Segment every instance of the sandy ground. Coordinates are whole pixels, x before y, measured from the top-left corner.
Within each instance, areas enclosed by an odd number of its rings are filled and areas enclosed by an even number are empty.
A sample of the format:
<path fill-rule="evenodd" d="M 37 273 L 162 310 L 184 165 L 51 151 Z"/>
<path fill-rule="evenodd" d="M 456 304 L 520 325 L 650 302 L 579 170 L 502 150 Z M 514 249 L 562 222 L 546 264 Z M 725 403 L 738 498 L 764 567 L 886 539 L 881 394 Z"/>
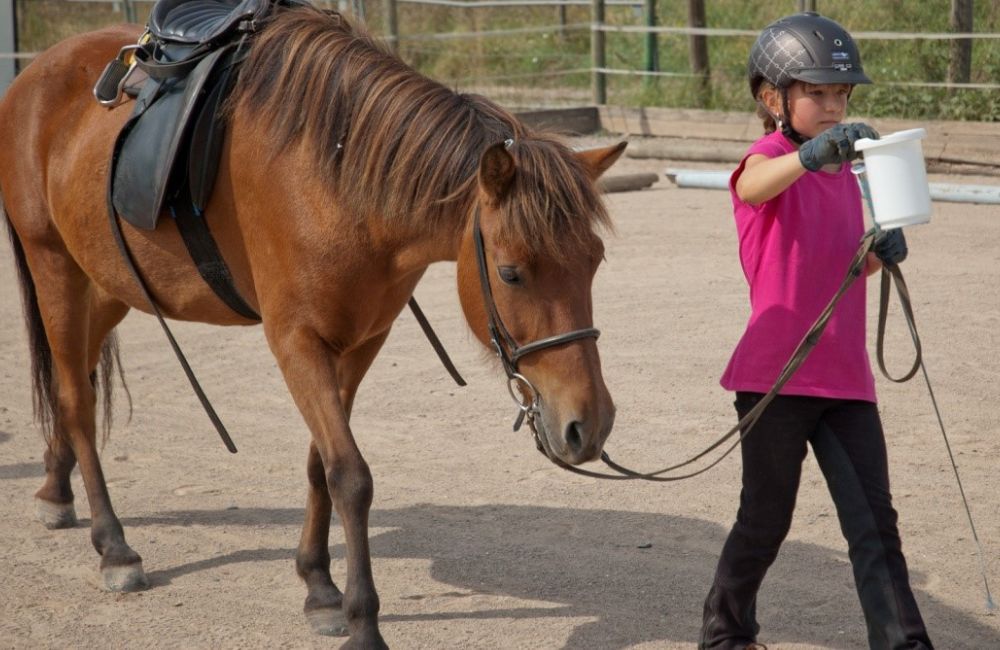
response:
<path fill-rule="evenodd" d="M 512 409 L 499 372 L 468 333 L 458 306 L 452 264 L 431 268 L 416 294 L 471 386 L 454 387 L 408 312 L 403 314 L 360 391 L 353 429 L 377 481 L 371 531 L 374 571 L 382 602 L 381 631 L 394 648 L 694 648 L 702 603 L 738 500 L 740 460 L 733 456 L 699 479 L 668 485 L 600 482 L 561 472 L 536 452 L 526 432 L 510 433 Z M 9 247 L 0 245 L 0 537 L 0 648 L 291 648 L 336 647 L 341 640 L 312 636 L 301 613 L 304 590 L 293 570 L 304 501 L 306 432 L 257 328 L 217 328 L 179 323 L 174 330 L 241 451 L 228 455 L 200 409 L 153 318 L 131 313 L 119 329 L 135 413 L 127 425 L 124 412 L 102 456 L 113 500 L 131 545 L 143 556 L 152 589 L 119 596 L 102 591 L 88 531 L 89 513 L 78 472 L 74 478 L 80 527 L 50 532 L 32 519 L 32 495 L 42 482 L 42 440 L 32 419 L 24 336 Z M 619 409 L 607 450 L 620 462 L 652 470 L 703 448 L 734 421 L 730 397 L 716 383 L 748 313 L 726 192 L 677 189 L 664 180 L 648 190 L 608 196 L 618 233 L 607 238 L 607 262 L 597 276 L 595 299 L 604 372 Z M 930 373 L 983 544 L 987 569 L 1000 591 L 1000 437 L 1000 208 L 936 203 L 933 223 L 909 230 L 911 256 L 905 265 Z M 924 383 L 897 385 L 879 379 L 881 407 L 889 439 L 893 489 L 917 598 L 940 649 L 1000 648 L 1000 615 L 987 616 L 979 561 Z M 775 648 L 861 648 L 866 638 L 843 540 L 818 466 L 808 458 L 795 523 L 759 597 L 760 639 Z M 911 357 L 901 319 L 891 322 L 890 356 L 898 372 Z M 335 580 L 343 578 L 343 540 L 336 524 L 331 536 Z M 683 163 L 624 160 L 614 172 L 662 169 Z"/>

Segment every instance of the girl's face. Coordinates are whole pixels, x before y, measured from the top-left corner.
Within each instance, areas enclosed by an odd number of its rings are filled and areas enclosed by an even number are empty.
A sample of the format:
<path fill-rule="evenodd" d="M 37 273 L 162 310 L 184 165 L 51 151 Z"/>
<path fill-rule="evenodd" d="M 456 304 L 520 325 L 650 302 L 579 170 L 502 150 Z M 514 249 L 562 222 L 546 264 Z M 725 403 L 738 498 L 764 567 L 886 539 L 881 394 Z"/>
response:
<path fill-rule="evenodd" d="M 797 81 L 788 88 L 788 102 L 791 124 L 793 128 L 807 138 L 812 138 L 844 120 L 846 116 L 847 106 L 851 88 L 850 84 L 813 84 Z"/>

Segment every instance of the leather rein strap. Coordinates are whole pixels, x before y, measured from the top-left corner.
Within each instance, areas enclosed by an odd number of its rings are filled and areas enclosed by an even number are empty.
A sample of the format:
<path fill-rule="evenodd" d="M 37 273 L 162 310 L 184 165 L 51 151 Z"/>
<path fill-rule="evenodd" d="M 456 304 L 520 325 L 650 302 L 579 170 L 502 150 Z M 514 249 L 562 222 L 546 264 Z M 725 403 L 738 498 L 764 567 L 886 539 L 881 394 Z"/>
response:
<path fill-rule="evenodd" d="M 237 448 L 201 387 L 186 358 L 165 321 L 162 314 L 137 267 L 131 252 L 124 238 L 116 209 L 113 202 L 112 182 L 108 182 L 106 196 L 110 226 L 116 242 L 128 270 L 138 284 L 143 295 L 161 326 L 182 368 L 199 400 L 227 449 L 232 453 L 237 453 Z M 125 133 L 133 127 L 139 116 L 137 113 L 123 127 L 122 134 L 116 141 L 112 156 L 109 178 L 114 179 L 114 168 L 119 156 Z"/>
<path fill-rule="evenodd" d="M 641 472 L 624 467 L 614 462 L 606 452 L 602 452 L 601 460 L 618 474 L 608 474 L 580 469 L 554 460 L 563 469 L 590 477 L 612 480 L 643 480 L 659 482 L 669 482 L 682 480 L 702 474 L 720 463 L 750 432 L 764 410 L 803 363 L 818 342 L 837 304 L 856 279 L 863 274 L 868 253 L 873 247 L 877 231 L 873 230 L 866 233 L 839 289 L 807 332 L 780 373 L 772 388 L 734 427 L 704 450 L 687 460 L 653 472 Z M 894 382 L 905 382 L 914 376 L 922 362 L 921 348 L 914 321 L 910 297 L 898 265 L 883 265 L 877 343 L 877 357 L 879 366 L 884 375 Z M 884 337 L 890 278 L 895 281 L 901 304 L 915 345 L 916 357 L 912 368 L 906 375 L 897 379 L 889 375 L 884 362 Z M 737 438 L 719 457 L 703 468 L 678 475 L 663 476 L 692 464 L 724 444 L 738 434 Z"/>

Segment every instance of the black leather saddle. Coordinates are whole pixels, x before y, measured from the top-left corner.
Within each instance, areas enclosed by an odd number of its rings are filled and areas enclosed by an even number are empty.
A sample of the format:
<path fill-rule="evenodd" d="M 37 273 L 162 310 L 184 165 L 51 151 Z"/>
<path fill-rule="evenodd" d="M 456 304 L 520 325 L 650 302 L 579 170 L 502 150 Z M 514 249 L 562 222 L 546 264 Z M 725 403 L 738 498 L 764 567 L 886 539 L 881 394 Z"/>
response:
<path fill-rule="evenodd" d="M 183 43 L 195 45 L 227 38 L 231 33 L 239 31 L 253 31 L 253 26 L 249 24 L 256 18 L 262 17 L 270 11 L 271 0 L 159 0 L 154 6 L 149 17 L 148 28 L 153 37 L 169 43 Z"/>
<path fill-rule="evenodd" d="M 155 229 L 161 213 L 171 214 L 201 275 L 225 303 L 246 318 L 260 318 L 238 294 L 205 220 L 204 209 L 212 193 L 226 127 L 219 109 L 228 94 L 253 35 L 276 9 L 306 4 L 306 0 L 156 0 L 146 30 L 137 44 L 125 47 L 105 69 L 93 92 L 100 103 L 112 107 L 124 102 L 126 93 L 135 97 L 132 113 L 116 139 L 108 182 L 109 213 L 116 230 L 118 216 L 139 229 Z M 127 85 L 136 70 L 142 71 L 147 78 L 139 87 Z"/>
<path fill-rule="evenodd" d="M 249 38 L 276 7 L 302 3 L 298 0 L 158 0 L 152 9 L 145 34 L 137 45 L 126 47 L 109 65 L 94 89 L 100 102 L 113 107 L 122 101 L 127 79 L 136 68 L 149 77 L 138 89 L 131 118 L 119 136 L 110 190 L 114 207 L 125 220 L 139 228 L 154 229 L 161 213 L 175 200 L 188 200 L 180 190 L 186 185 L 195 210 L 200 213 L 211 194 L 225 127 L 217 113 L 231 86 L 236 67 L 244 55 Z"/>

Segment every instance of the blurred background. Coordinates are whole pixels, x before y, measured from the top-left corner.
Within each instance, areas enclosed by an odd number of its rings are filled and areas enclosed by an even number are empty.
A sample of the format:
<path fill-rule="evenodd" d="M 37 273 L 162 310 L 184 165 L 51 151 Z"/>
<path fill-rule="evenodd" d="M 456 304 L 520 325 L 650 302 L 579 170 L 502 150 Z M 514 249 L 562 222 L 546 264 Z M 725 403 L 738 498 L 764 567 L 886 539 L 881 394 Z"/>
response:
<path fill-rule="evenodd" d="M 745 79 L 746 55 L 760 29 L 777 18 L 801 10 L 816 10 L 843 24 L 859 40 L 865 70 L 876 84 L 858 88 L 852 101 L 852 112 L 875 117 L 991 121 L 1000 121 L 1000 2 L 989 0 L 515 0 L 314 0 L 314 4 L 350 15 L 383 38 L 415 69 L 462 92 L 482 92 L 513 110 L 604 104 L 641 107 L 701 108 L 730 111 L 753 111 Z M 73 34 L 120 22 L 145 23 L 153 0 L 0 0 L 0 89 L 38 52 Z"/>

